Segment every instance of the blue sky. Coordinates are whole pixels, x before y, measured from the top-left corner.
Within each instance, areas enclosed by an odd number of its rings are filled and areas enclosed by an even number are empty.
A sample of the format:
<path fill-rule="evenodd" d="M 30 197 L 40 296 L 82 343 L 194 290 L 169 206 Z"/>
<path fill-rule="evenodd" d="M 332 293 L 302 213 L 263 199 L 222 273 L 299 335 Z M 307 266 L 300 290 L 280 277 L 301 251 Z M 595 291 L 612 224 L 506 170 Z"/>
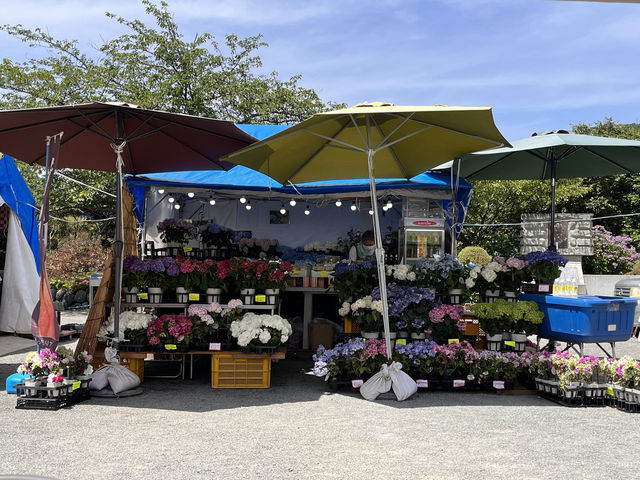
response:
<path fill-rule="evenodd" d="M 640 122 L 640 4 L 547 1 L 543 0 L 388 0 L 366 1 L 344 0 L 304 1 L 274 0 L 169 0 L 169 6 L 186 39 L 191 39 L 195 33 L 212 32 L 221 40 L 226 32 L 246 36 L 262 33 L 269 46 L 260 52 L 266 71 L 277 70 L 282 78 L 301 73 L 303 86 L 315 89 L 323 99 L 354 104 L 364 101 L 389 101 L 399 105 L 439 104 L 493 107 L 496 124 L 509 141 L 525 137 L 535 131 L 564 128 L 580 122 L 592 123 L 610 116 L 621 123 Z M 107 10 L 129 18 L 135 16 L 151 23 L 140 4 L 132 0 L 91 1 L 61 0 L 54 2 L 24 0 L 4 3 L 0 23 L 44 28 L 57 37 L 80 40 L 82 45 L 96 45 L 125 31 L 103 15 Z M 0 56 L 18 60 L 30 57 L 28 48 L 0 31 Z"/>

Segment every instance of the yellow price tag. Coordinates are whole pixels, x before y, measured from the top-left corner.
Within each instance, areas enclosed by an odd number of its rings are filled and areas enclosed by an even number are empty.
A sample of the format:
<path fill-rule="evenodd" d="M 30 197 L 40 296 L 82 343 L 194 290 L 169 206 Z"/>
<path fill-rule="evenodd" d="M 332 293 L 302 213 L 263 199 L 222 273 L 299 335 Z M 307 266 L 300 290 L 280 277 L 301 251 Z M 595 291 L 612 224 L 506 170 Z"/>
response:
<path fill-rule="evenodd" d="M 177 346 L 174 344 L 166 344 L 165 346 L 165 350 L 177 350 Z"/>
<path fill-rule="evenodd" d="M 397 339 L 395 343 L 397 345 L 406 345 L 406 339 Z"/>
<path fill-rule="evenodd" d="M 194 249 L 191 247 L 183 247 L 183 251 L 186 252 L 190 252 Z"/>
<path fill-rule="evenodd" d="M 614 396 L 614 391 L 612 387 L 607 387 L 606 391 L 607 395 L 612 396 Z"/>
<path fill-rule="evenodd" d="M 300 274 L 300 270 L 298 269 L 294 269 L 293 272 L 294 275 L 298 275 Z"/>
<path fill-rule="evenodd" d="M 516 342 L 514 341 L 508 341 L 506 340 L 504 341 L 505 345 L 510 346 L 515 348 L 516 344 L 515 346 Z"/>
<path fill-rule="evenodd" d="M 448 344 L 459 344 L 459 339 L 448 339 Z"/>
<path fill-rule="evenodd" d="M 138 293 L 137 295 L 139 299 L 144 300 L 148 300 L 148 293 Z"/>
<path fill-rule="evenodd" d="M 328 272 L 324 270 L 320 272 L 320 277 L 326 277 L 324 278 L 328 277 Z"/>
<path fill-rule="evenodd" d="M 266 302 L 266 295 L 255 295 L 255 302 L 258 303 L 262 303 Z"/>
<path fill-rule="evenodd" d="M 199 301 L 200 299 L 200 294 L 196 293 L 189 293 L 188 297 L 189 301 Z"/>
<path fill-rule="evenodd" d="M 74 391 L 81 387 L 81 381 L 74 381 L 72 385 L 72 391 Z"/>

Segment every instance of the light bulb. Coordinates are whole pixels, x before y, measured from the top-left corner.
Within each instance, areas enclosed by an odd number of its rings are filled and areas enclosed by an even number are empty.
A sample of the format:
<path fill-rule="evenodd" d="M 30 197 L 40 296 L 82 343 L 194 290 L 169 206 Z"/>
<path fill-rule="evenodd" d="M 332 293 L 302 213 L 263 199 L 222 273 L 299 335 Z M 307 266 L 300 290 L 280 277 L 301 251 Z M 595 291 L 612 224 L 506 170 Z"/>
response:
<path fill-rule="evenodd" d="M 387 209 L 391 209 L 393 206 L 391 199 L 388 199 L 386 205 Z"/>
<path fill-rule="evenodd" d="M 336 207 L 340 207 L 342 204 L 342 202 L 339 198 L 335 203 Z"/>
<path fill-rule="evenodd" d="M 280 210 L 279 210 L 282 215 L 286 214 L 286 209 L 284 205 L 284 203 L 282 203 L 281 206 Z"/>
<path fill-rule="evenodd" d="M 292 207 L 296 205 L 296 203 L 297 203 L 295 199 L 291 199 L 289 202 L 290 206 L 292 206 Z"/>
<path fill-rule="evenodd" d="M 243 204 L 247 202 L 247 199 L 243 196 L 238 200 L 241 201 L 239 202 Z"/>
<path fill-rule="evenodd" d="M 159 189 L 158 192 L 160 194 L 164 194 L 165 190 L 163 189 Z"/>
<path fill-rule="evenodd" d="M 174 206 L 175 209 L 178 210 L 181 208 L 180 205 L 181 204 L 176 203 Z"/>
<path fill-rule="evenodd" d="M 388 209 L 387 205 L 384 205 L 382 208 L 382 210 L 386 212 Z"/>
<path fill-rule="evenodd" d="M 307 205 L 304 212 L 305 215 L 309 215 L 310 214 L 310 210 L 308 205 Z"/>
<path fill-rule="evenodd" d="M 368 211 L 369 215 L 373 215 L 373 210 L 371 209 Z"/>
<path fill-rule="evenodd" d="M 171 196 L 168 199 L 168 200 L 170 203 L 174 203 L 175 202 L 175 198 Z"/>
<path fill-rule="evenodd" d="M 188 194 L 187 194 L 189 198 L 193 198 L 195 196 L 194 192 L 188 192 Z"/>
<path fill-rule="evenodd" d="M 210 198 L 209 200 L 209 204 L 213 206 L 214 205 L 216 204 L 216 200 L 214 198 Z"/>
<path fill-rule="evenodd" d="M 252 206 L 251 206 L 250 202 L 247 202 L 245 206 L 245 207 L 247 210 L 251 210 Z"/>
<path fill-rule="evenodd" d="M 350 208 L 352 211 L 356 211 L 357 208 L 356 205 L 355 201 L 351 204 Z"/>

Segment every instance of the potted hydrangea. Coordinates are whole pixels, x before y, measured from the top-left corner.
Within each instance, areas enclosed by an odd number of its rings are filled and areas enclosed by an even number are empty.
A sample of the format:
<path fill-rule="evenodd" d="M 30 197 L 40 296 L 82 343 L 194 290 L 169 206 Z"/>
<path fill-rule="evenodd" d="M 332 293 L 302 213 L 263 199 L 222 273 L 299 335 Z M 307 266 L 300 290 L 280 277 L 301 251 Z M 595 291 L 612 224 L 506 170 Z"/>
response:
<path fill-rule="evenodd" d="M 461 318 L 464 310 L 462 306 L 458 305 L 453 305 L 443 304 L 434 308 L 429 311 L 429 322 L 426 328 L 432 340 L 438 344 L 448 343 L 451 339 L 460 339 L 466 328 L 466 322 Z"/>
<path fill-rule="evenodd" d="M 158 224 L 157 229 L 161 239 L 170 248 L 180 247 L 187 243 L 197 235 L 197 227 L 190 221 L 183 219 L 174 219 L 170 218 L 162 221 Z"/>
<path fill-rule="evenodd" d="M 349 305 L 350 315 L 354 320 L 357 326 L 359 327 L 364 338 L 377 338 L 382 327 L 382 303 L 379 299 L 375 300 L 370 294 L 357 300 Z"/>
<path fill-rule="evenodd" d="M 147 329 L 148 344 L 160 351 L 179 351 L 183 352 L 188 351 L 192 326 L 191 320 L 187 317 L 179 315 L 163 315 L 149 322 Z"/>
<path fill-rule="evenodd" d="M 249 312 L 244 315 L 241 320 L 232 321 L 230 328 L 231 335 L 237 339 L 238 346 L 259 353 L 263 353 L 275 351 L 279 345 L 287 342 L 289 337 L 292 333 L 292 328 L 288 321 L 278 315 L 259 315 Z"/>
<path fill-rule="evenodd" d="M 561 272 L 560 267 L 564 267 L 568 261 L 556 251 L 548 249 L 544 251 L 537 251 L 526 254 L 525 259 L 528 264 L 526 270 L 531 277 L 539 284 L 553 284 L 554 280 L 559 277 Z"/>

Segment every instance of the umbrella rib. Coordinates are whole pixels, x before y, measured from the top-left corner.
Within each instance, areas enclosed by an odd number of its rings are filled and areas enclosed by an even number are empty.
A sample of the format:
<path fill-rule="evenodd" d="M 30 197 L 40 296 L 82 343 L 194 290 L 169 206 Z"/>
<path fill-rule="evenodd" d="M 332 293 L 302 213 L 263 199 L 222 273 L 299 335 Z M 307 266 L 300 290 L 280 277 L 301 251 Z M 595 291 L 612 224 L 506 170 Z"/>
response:
<path fill-rule="evenodd" d="M 399 160 L 393 148 L 389 147 L 391 154 L 398 166 L 404 177 L 408 179 L 408 175 L 405 169 Z M 379 148 L 381 144 L 400 128 L 405 122 L 403 122 L 397 127 L 375 147 Z M 379 124 L 375 120 L 375 118 L 372 118 L 374 125 L 379 132 L 384 138 L 384 134 Z"/>
<path fill-rule="evenodd" d="M 486 165 L 485 165 L 469 174 L 464 175 L 464 178 L 471 179 L 483 171 L 491 167 L 505 159 L 511 155 L 512 155 L 516 152 L 512 151 Z M 464 164 L 465 159 L 461 157 L 461 163 Z M 468 157 L 467 160 L 471 160 Z"/>
<path fill-rule="evenodd" d="M 469 137 L 489 142 L 495 144 L 496 146 L 500 146 L 504 145 L 504 143 L 488 138 L 477 135 L 470 134 L 463 131 L 458 130 L 438 124 L 434 123 L 430 123 L 415 119 L 412 119 L 412 121 L 422 125 L 426 125 L 439 128 L 448 131 Z M 390 113 L 390 115 L 400 118 L 405 118 L 405 116 L 398 114 L 394 114 Z"/>
<path fill-rule="evenodd" d="M 628 173 L 633 173 L 633 171 L 612 160 L 611 159 L 604 156 L 603 155 L 592 150 L 588 147 L 583 146 L 582 148 L 593 154 L 597 156 L 603 160 L 608 162 L 624 170 Z M 630 147 L 635 149 L 637 147 Z"/>
<path fill-rule="evenodd" d="M 305 162 L 290 176 L 288 181 L 293 178 L 299 173 L 328 146 L 328 142 L 324 142 L 309 159 Z M 335 135 L 339 134 L 345 129 L 347 124 L 345 123 L 338 131 Z"/>
<path fill-rule="evenodd" d="M 376 144 L 375 150 L 379 149 L 384 143 L 386 141 L 398 130 L 410 120 L 415 112 L 412 112 L 408 117 L 402 117 L 403 119 L 400 124 L 395 127 L 388 135 L 384 136 L 382 131 L 377 122 L 373 118 L 373 121 L 376 126 L 383 137 L 383 138 L 377 146 Z"/>
<path fill-rule="evenodd" d="M 349 143 L 338 140 L 334 138 L 323 135 L 312 131 L 305 128 L 305 129 L 301 130 L 309 133 L 318 137 L 328 140 L 330 143 L 334 142 L 344 146 L 350 149 L 358 151 L 365 153 L 366 149 L 358 147 Z M 329 146 L 331 145 L 326 145 Z"/>

